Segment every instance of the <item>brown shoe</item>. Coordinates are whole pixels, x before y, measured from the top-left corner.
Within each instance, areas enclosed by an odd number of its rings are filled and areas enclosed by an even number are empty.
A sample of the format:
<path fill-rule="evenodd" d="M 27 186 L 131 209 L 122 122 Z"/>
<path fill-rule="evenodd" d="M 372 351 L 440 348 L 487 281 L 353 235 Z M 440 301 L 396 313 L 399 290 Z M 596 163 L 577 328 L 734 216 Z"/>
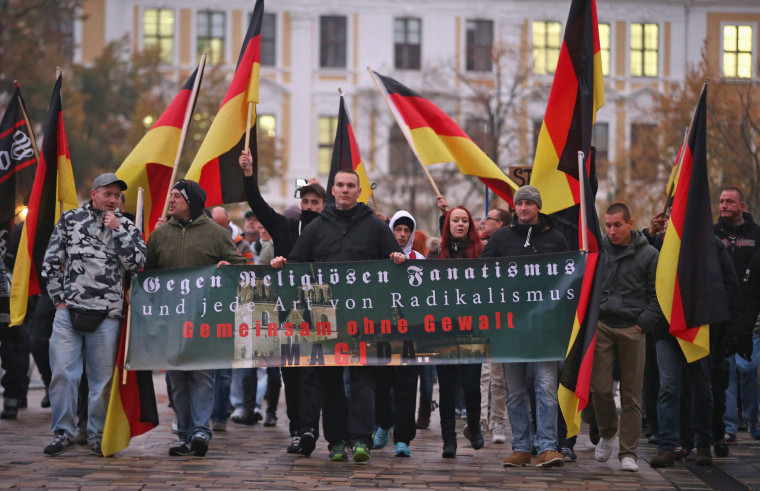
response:
<path fill-rule="evenodd" d="M 538 456 L 537 467 L 541 468 L 550 467 L 559 467 L 563 466 L 565 462 L 564 457 L 562 454 L 554 450 L 547 450 L 542 453 Z"/>
<path fill-rule="evenodd" d="M 526 466 L 531 464 L 531 456 L 530 452 L 514 451 L 512 455 L 504 459 L 503 466 L 506 467 L 517 467 Z"/>

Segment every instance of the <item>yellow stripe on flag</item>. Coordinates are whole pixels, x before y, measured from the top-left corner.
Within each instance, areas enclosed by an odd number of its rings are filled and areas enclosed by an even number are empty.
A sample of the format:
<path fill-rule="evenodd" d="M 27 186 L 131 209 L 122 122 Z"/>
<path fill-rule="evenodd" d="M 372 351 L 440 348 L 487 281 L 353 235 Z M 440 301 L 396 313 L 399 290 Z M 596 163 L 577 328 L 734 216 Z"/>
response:
<path fill-rule="evenodd" d="M 544 121 L 539 134 L 531 179 L 531 183 L 539 187 L 542 199 L 542 214 L 552 214 L 574 205 L 574 198 L 568 185 L 568 175 L 557 169 L 560 157 L 557 153 Z"/>
<path fill-rule="evenodd" d="M 247 108 L 246 93 L 242 92 L 226 102 L 219 110 L 196 156 L 187 173 L 186 178 L 197 182 L 205 165 L 210 161 L 228 151 L 236 145 L 244 134 L 247 120 Z M 252 120 L 252 128 L 255 121 L 255 116 Z"/>
<path fill-rule="evenodd" d="M 367 204 L 370 197 L 372 193 L 371 185 L 368 179 L 365 166 L 362 160 L 357 166 L 354 170 L 359 176 L 359 182 L 361 190 L 361 193 L 357 201 Z"/>
<path fill-rule="evenodd" d="M 30 273 L 32 261 L 28 253 L 27 224 L 24 222 L 16 259 L 13 271 L 13 280 L 11 286 L 10 309 L 10 315 L 11 319 L 10 326 L 20 326 L 23 322 L 26 315 L 29 292 L 29 287 Z"/>
<path fill-rule="evenodd" d="M 56 218 L 56 223 L 61 213 L 78 208 L 78 200 L 71 162 L 65 155 L 58 155 L 58 168 L 57 175 L 58 179 L 57 192 L 57 200 L 64 203 L 63 210 L 58 210 L 59 214 Z"/>
<path fill-rule="evenodd" d="M 246 101 L 248 102 L 252 102 L 256 104 L 259 102 L 259 91 L 260 69 L 260 64 L 256 62 L 252 64 L 251 74 L 248 81 L 248 86 L 246 92 L 247 96 Z"/>
<path fill-rule="evenodd" d="M 698 332 L 693 342 L 689 342 L 680 338 L 676 337 L 688 363 L 691 363 L 707 356 L 710 352 L 709 333 L 709 325 L 704 325 L 698 328 Z"/>
<path fill-rule="evenodd" d="M 102 445 L 102 451 L 104 456 L 110 456 L 123 449 L 128 447 L 131 437 L 131 428 L 124 412 L 120 395 L 119 384 L 121 379 L 119 367 L 115 366 L 114 371 L 107 415 L 103 432 Z"/>
<path fill-rule="evenodd" d="M 677 276 L 678 257 L 680 252 L 681 242 L 680 237 L 672 221 L 669 221 L 666 231 L 666 237 L 669 239 L 664 241 L 659 255 L 656 272 L 656 293 L 659 304 L 666 319 L 670 322 L 674 300 L 675 284 Z"/>
<path fill-rule="evenodd" d="M 579 400 L 574 392 L 560 384 L 558 390 L 558 399 L 560 408 L 567 427 L 567 439 L 580 433 L 581 419 L 581 414 L 578 410 Z"/>

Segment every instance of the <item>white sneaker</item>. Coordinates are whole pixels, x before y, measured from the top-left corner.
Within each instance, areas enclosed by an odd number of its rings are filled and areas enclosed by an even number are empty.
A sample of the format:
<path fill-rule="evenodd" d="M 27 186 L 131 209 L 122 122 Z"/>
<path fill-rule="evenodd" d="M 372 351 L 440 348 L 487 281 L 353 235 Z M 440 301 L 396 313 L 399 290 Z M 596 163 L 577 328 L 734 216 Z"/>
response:
<path fill-rule="evenodd" d="M 610 457 L 612 453 L 613 447 L 614 437 L 608 438 L 601 437 L 598 444 L 596 445 L 595 454 L 595 459 L 600 462 L 606 462 Z"/>
<path fill-rule="evenodd" d="M 620 467 L 622 471 L 637 472 L 639 469 L 638 465 L 632 457 L 624 457 L 620 462 Z"/>
<path fill-rule="evenodd" d="M 492 435 L 492 442 L 495 444 L 502 444 L 506 443 L 506 438 L 505 429 L 503 424 L 498 423 L 494 425 L 492 431 L 491 429 Z"/>

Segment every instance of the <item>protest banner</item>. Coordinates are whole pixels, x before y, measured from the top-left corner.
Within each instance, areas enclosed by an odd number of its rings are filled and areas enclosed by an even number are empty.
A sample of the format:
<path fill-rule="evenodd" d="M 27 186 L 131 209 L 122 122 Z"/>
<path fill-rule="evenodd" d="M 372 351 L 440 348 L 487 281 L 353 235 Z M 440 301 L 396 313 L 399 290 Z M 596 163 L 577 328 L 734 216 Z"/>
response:
<path fill-rule="evenodd" d="M 279 271 L 265 266 L 214 266 L 141 272 L 133 283 L 130 346 L 126 364 L 129 370 L 179 369 L 183 370 L 277 366 L 441 364 L 549 360 L 561 360 L 565 358 L 581 287 L 587 255 L 581 252 L 490 259 L 409 261 L 397 266 L 391 261 L 289 264 Z"/>

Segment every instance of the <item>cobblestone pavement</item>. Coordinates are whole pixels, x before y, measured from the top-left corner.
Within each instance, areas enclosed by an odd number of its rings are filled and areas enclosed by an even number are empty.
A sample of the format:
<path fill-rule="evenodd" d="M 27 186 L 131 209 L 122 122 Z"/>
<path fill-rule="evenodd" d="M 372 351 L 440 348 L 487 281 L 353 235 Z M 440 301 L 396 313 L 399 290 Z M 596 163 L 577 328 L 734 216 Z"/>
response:
<path fill-rule="evenodd" d="M 509 444 L 494 445 L 486 434 L 486 447 L 478 451 L 472 450 L 460 432 L 457 459 L 443 459 L 437 413 L 429 430 L 420 430 L 411 445 L 411 458 L 395 458 L 390 447 L 373 450 L 371 460 L 365 464 L 328 462 L 326 443 L 322 439 L 310 458 L 285 454 L 285 447 L 289 441 L 283 399 L 278 410 L 278 425 L 273 428 L 239 426 L 229 421 L 226 432 L 215 433 L 206 458 L 168 457 L 168 449 L 177 438 L 168 429 L 173 415 L 168 407 L 163 376 L 155 376 L 161 424 L 151 432 L 133 439 L 131 446 L 111 458 L 99 458 L 90 454 L 87 446 L 74 446 L 58 457 L 45 456 L 42 451 L 51 439 L 49 410 L 39 408 L 42 390 L 30 390 L 29 408 L 21 411 L 18 420 L 0 420 L 0 488 L 25 489 L 43 488 L 58 489 L 265 489 L 269 490 L 393 488 L 416 489 L 470 488 L 539 489 L 669 489 L 760 489 L 760 441 L 753 441 L 747 432 L 742 432 L 729 457 L 715 460 L 716 466 L 702 470 L 687 461 L 664 471 L 653 470 L 648 464 L 656 449 L 642 439 L 638 473 L 621 472 L 616 458 L 602 464 L 593 459 L 593 447 L 583 431 L 576 446 L 579 461 L 554 469 L 523 468 L 503 469 L 502 460 L 511 453 Z"/>

